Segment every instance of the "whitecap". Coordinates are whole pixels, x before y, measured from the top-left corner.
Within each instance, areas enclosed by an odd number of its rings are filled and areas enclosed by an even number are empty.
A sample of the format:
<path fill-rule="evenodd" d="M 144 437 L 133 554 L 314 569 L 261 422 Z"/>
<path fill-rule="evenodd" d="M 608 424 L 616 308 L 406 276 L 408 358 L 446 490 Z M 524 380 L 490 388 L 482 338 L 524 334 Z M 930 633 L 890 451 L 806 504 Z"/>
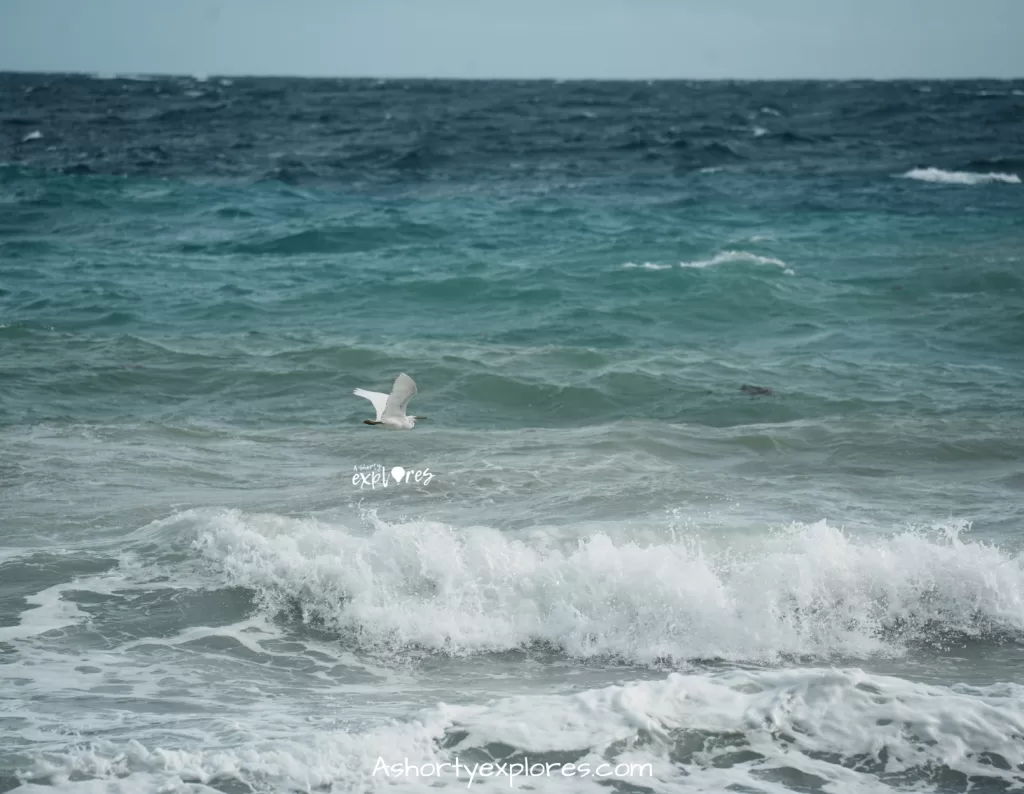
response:
<path fill-rule="evenodd" d="M 965 185 L 975 185 L 991 183 L 1021 184 L 1021 178 L 1015 174 L 993 172 L 987 173 L 948 171 L 933 167 L 927 168 L 914 168 L 901 175 L 904 178 L 935 183 Z"/>
<path fill-rule="evenodd" d="M 681 262 L 675 265 L 663 263 L 647 262 L 640 263 L 632 262 L 625 263 L 622 267 L 626 269 L 642 269 L 656 271 L 669 270 L 675 267 L 686 269 L 703 269 L 729 263 L 749 263 L 759 265 L 768 265 L 779 267 L 787 276 L 796 274 L 783 260 L 740 250 L 726 250 L 708 259 Z"/>
<path fill-rule="evenodd" d="M 629 262 L 623 265 L 623 268 L 628 269 L 666 270 L 668 269 L 672 269 L 673 265 L 669 264 L 662 264 L 649 262 L 639 263 Z"/>
<path fill-rule="evenodd" d="M 788 275 L 794 275 L 794 271 L 782 260 L 776 258 L 764 256 L 741 250 L 727 250 L 715 255 L 710 259 L 681 262 L 679 266 L 685 268 L 701 269 L 729 263 L 742 262 L 764 265 L 772 265 L 780 268 Z"/>

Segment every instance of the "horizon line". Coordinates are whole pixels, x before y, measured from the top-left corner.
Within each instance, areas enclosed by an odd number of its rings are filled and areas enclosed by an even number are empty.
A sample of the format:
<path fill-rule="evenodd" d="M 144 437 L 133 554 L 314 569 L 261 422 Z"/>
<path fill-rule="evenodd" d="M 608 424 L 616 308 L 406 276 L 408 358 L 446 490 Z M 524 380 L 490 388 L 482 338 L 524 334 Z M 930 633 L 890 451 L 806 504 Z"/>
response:
<path fill-rule="evenodd" d="M 184 78 L 200 81 L 215 79 L 286 79 L 309 80 L 394 81 L 504 82 L 587 83 L 640 83 L 673 82 L 707 83 L 722 82 L 740 83 L 797 82 L 837 83 L 850 82 L 963 82 L 978 81 L 1011 82 L 1024 80 L 1024 76 L 1000 77 L 982 75 L 967 77 L 923 77 L 919 76 L 869 77 L 680 77 L 603 77 L 429 76 L 394 75 L 390 76 L 355 74 L 350 75 L 222 72 L 213 73 L 195 72 L 161 72 L 82 70 L 55 69 L 51 70 L 0 68 L 0 75 L 35 75 L 82 76 L 97 79 L 151 79 Z"/>

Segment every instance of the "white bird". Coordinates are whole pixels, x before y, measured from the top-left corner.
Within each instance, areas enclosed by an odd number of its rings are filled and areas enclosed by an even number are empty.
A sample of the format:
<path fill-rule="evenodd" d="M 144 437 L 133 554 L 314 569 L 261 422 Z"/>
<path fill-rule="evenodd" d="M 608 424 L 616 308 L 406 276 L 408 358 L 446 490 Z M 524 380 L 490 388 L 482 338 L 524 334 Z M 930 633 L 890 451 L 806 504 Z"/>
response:
<path fill-rule="evenodd" d="M 354 389 L 353 394 L 368 399 L 374 406 L 376 413 L 376 420 L 363 420 L 366 425 L 382 425 L 391 429 L 412 430 L 417 420 L 427 418 L 420 416 L 407 416 L 406 411 L 409 401 L 417 392 L 416 383 L 406 374 L 401 372 L 396 379 L 392 388 L 390 395 L 383 393 L 370 391 L 358 388 Z"/>

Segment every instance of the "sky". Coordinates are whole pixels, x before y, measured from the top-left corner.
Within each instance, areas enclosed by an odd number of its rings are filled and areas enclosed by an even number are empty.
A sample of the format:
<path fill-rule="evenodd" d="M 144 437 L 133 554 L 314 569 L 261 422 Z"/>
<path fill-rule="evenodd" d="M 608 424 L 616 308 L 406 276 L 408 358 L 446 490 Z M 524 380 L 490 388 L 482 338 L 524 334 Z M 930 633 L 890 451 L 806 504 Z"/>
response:
<path fill-rule="evenodd" d="M 682 79 L 897 78 L 1024 77 L 1024 0 L 360 0 L 0 0 L 0 70 L 148 74 L 497 78 Z"/>

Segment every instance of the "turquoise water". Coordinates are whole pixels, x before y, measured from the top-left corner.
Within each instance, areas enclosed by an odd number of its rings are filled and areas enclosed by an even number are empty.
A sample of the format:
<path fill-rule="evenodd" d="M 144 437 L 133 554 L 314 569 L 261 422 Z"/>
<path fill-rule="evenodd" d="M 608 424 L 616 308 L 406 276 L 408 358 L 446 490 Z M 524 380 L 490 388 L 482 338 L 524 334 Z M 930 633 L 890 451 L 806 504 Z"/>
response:
<path fill-rule="evenodd" d="M 652 775 L 622 775 L 618 790 L 856 790 L 1022 786 L 1024 645 L 1024 365 L 1024 87 L 1019 83 L 600 84 L 141 79 L 0 75 L 0 679 L 0 788 L 139 791 L 364 791 L 390 783 L 372 772 L 376 759 L 642 759 Z M 408 434 L 362 425 L 371 408 L 352 388 L 387 391 L 399 371 L 416 378 L 414 413 L 429 417 Z M 373 467 L 431 472 L 430 482 L 360 488 L 353 475 Z M 566 791 L 564 778 L 530 783 Z"/>

